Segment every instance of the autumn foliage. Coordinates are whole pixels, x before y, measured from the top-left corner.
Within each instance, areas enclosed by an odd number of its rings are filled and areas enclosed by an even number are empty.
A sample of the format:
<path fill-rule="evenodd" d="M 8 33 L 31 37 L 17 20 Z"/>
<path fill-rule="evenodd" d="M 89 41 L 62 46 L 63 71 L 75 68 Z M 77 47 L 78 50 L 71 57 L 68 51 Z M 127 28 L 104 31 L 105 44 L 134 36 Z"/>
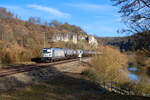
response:
<path fill-rule="evenodd" d="M 128 66 L 128 59 L 126 55 L 121 53 L 118 49 L 112 47 L 106 46 L 101 46 L 99 49 L 99 51 L 103 52 L 103 54 L 98 56 L 94 56 L 96 57 L 91 61 L 91 67 L 87 70 L 86 71 L 91 74 L 90 77 L 91 77 L 93 73 L 94 75 L 94 79 L 96 79 L 96 81 L 108 81 L 123 82 L 128 81 L 128 79 L 127 74 L 122 70 L 126 70 Z"/>

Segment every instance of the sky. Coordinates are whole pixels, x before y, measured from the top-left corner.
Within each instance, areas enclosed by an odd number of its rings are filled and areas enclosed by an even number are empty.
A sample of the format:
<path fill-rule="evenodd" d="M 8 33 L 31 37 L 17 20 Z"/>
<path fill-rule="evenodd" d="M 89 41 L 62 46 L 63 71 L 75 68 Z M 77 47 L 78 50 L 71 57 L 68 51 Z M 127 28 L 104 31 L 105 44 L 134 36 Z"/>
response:
<path fill-rule="evenodd" d="M 94 35 L 102 37 L 112 37 L 125 36 L 125 34 L 117 33 L 117 30 L 125 27 L 121 20 L 120 14 L 117 12 L 119 9 L 119 8 L 112 6 L 112 2 L 109 0 L 0 0 L 0 7 L 4 7 L 8 9 L 6 10 L 13 12 L 13 13 L 18 15 L 20 19 L 26 20 L 30 17 L 34 17 L 38 18 L 39 17 L 43 20 L 50 22 L 53 20 L 57 20 L 62 23 L 66 22 L 72 25 L 76 25 L 81 27 L 84 31 L 91 35 Z"/>

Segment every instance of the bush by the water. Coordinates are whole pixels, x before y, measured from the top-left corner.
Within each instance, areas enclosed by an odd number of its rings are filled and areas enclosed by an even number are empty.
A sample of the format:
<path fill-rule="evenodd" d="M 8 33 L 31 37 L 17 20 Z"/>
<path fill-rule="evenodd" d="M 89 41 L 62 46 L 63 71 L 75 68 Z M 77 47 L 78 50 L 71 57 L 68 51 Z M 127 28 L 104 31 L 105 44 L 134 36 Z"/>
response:
<path fill-rule="evenodd" d="M 148 68 L 150 65 L 150 54 L 149 50 L 143 49 L 136 52 L 136 57 L 135 57 L 137 64 L 138 67 L 141 68 Z"/>
<path fill-rule="evenodd" d="M 96 81 L 112 81 L 121 82 L 125 82 L 129 80 L 127 76 L 127 73 L 124 71 L 122 70 L 126 70 L 128 66 L 128 59 L 126 55 L 121 53 L 118 49 L 107 46 L 104 46 L 99 48 L 100 51 L 104 53 L 103 54 L 98 56 L 94 56 L 96 57 L 92 60 L 91 64 L 92 66 L 87 70 L 83 71 L 83 74 L 86 74 L 88 76 L 95 76 L 93 77 L 89 77 L 95 80 L 96 79 Z M 95 75 L 91 75 L 92 74 L 96 74 Z M 87 74 L 91 74 L 89 75 Z M 96 78 L 95 77 L 96 75 Z"/>

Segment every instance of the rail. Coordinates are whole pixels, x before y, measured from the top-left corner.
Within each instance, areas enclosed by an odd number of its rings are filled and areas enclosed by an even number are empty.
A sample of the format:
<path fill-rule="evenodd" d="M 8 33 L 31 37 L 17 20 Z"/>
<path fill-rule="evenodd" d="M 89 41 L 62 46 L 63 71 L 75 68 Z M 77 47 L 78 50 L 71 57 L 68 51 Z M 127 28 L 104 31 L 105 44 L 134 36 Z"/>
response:
<path fill-rule="evenodd" d="M 104 88 L 105 92 L 106 90 L 109 91 L 117 93 L 124 95 L 137 95 L 138 94 L 138 90 L 137 92 L 133 92 L 130 88 L 125 88 L 121 87 L 118 83 L 112 81 L 108 82 L 97 82 L 100 86 Z"/>
<path fill-rule="evenodd" d="M 47 68 L 50 66 L 62 64 L 67 63 L 74 61 L 79 61 L 79 58 L 76 58 L 72 59 L 59 61 L 48 63 L 35 64 L 29 65 L 22 65 L 24 66 L 20 65 L 22 67 L 14 66 L 15 67 L 9 66 L 5 67 L 0 69 L 0 78 L 3 77 L 4 77 L 15 74 L 20 73 L 27 72 L 31 71 L 36 70 Z M 89 57 L 85 57 L 83 58 L 87 58 Z"/>

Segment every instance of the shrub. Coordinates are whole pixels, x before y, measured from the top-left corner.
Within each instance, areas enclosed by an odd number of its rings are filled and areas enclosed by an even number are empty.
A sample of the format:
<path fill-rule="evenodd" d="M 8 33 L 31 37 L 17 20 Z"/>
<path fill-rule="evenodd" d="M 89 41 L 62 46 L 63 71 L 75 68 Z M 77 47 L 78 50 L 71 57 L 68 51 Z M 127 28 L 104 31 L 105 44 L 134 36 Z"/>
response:
<path fill-rule="evenodd" d="M 82 75 L 86 76 L 94 81 L 98 80 L 98 75 L 95 71 L 94 69 L 90 68 L 88 69 L 87 69 L 83 71 L 82 71 L 81 75 Z"/>
<path fill-rule="evenodd" d="M 27 50 L 23 48 L 18 46 L 19 45 L 13 45 L 13 48 L 3 48 L 2 52 L 1 50 L 0 53 L 0 62 L 3 64 L 12 64 L 22 62 L 31 61 L 32 55 L 33 54 L 31 50 Z"/>
<path fill-rule="evenodd" d="M 103 54 L 98 56 L 95 56 L 91 63 L 92 65 L 92 70 L 90 71 L 94 71 L 96 75 L 98 78 L 97 82 L 98 81 L 109 81 L 124 82 L 129 80 L 127 75 L 126 73 L 121 70 L 123 70 L 128 67 L 128 60 L 127 56 L 121 53 L 120 52 L 119 50 L 108 46 L 104 46 L 106 47 L 101 47 L 100 50 L 101 52 L 102 50 Z M 91 69 L 90 67 L 89 71 Z"/>
<path fill-rule="evenodd" d="M 141 50 L 140 49 L 137 53 L 136 51 L 136 57 L 135 58 L 139 68 L 146 68 L 150 66 L 150 56 L 149 58 L 150 52 L 148 50 L 144 49 Z"/>
<path fill-rule="evenodd" d="M 11 51 L 1 51 L 1 55 L 0 53 L 1 59 L 1 63 L 5 64 L 9 64 L 14 62 L 14 59 L 11 53 L 9 52 Z"/>
<path fill-rule="evenodd" d="M 19 53 L 18 54 L 18 62 L 22 62 L 31 61 L 31 56 L 32 58 L 31 53 L 32 52 L 25 50 L 24 50 Z"/>

